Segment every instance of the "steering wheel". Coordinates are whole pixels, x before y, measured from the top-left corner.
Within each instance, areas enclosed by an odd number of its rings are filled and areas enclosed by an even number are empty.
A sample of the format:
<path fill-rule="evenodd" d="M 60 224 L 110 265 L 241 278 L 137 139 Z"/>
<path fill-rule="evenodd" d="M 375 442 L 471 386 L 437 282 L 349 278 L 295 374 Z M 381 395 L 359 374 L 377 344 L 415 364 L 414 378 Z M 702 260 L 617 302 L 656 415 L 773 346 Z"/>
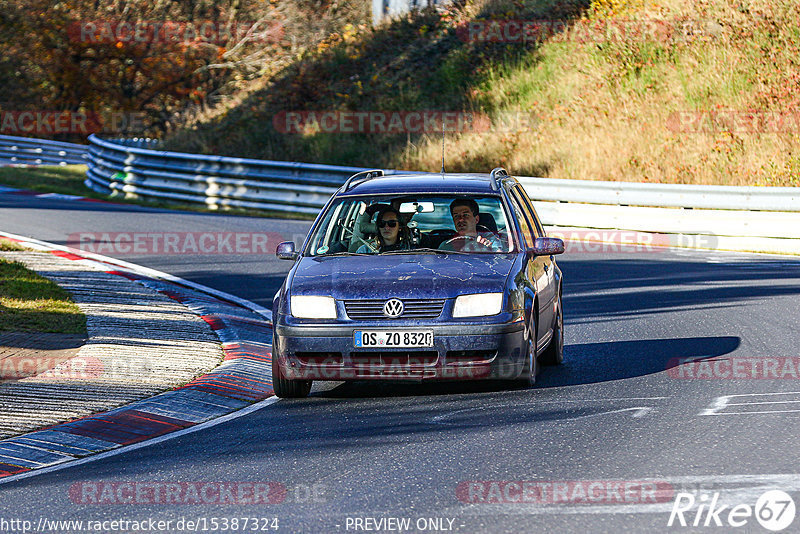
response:
<path fill-rule="evenodd" d="M 445 246 L 450 248 L 452 250 L 460 251 L 469 243 L 476 240 L 476 236 L 466 235 L 458 235 L 441 244 L 439 248 L 441 248 Z"/>
<path fill-rule="evenodd" d="M 490 233 L 495 236 L 495 237 L 500 238 L 499 231 L 495 231 L 490 229 L 486 226 L 481 224 L 477 224 L 476 227 L 478 231 L 479 232 L 487 234 Z"/>

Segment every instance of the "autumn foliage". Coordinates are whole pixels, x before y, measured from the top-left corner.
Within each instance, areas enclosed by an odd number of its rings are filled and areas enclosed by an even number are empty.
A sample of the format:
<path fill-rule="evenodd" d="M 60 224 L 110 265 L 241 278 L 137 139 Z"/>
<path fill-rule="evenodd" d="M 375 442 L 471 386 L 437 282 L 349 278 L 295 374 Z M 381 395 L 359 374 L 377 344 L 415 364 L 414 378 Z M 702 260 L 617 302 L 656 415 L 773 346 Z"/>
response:
<path fill-rule="evenodd" d="M 344 10 L 334 1 L 226 0 L 213 1 L 119 0 L 100 2 L 92 0 L 53 1 L 49 0 L 0 0 L 0 110 L 6 112 L 6 117 L 26 111 L 69 112 L 99 117 L 136 115 L 144 120 L 119 121 L 109 134 L 158 136 L 182 123 L 186 114 L 207 108 L 232 93 L 247 80 L 270 74 L 327 30 L 326 26 L 352 15 L 354 9 Z M 62 137 L 85 142 L 85 135 L 74 132 Z"/>

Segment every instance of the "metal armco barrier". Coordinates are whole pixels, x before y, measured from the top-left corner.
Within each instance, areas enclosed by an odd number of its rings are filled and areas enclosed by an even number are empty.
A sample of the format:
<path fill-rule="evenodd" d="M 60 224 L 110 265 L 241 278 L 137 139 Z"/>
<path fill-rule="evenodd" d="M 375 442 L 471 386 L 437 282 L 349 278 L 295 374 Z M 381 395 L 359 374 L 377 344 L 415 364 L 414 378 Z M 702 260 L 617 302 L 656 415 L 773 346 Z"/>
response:
<path fill-rule="evenodd" d="M 20 137 L 0 135 L 0 164 L 23 165 L 54 165 L 85 164 L 88 146 L 84 145 L 33 138 Z"/>
<path fill-rule="evenodd" d="M 59 165 L 84 162 L 88 165 L 86 185 L 100 193 L 202 204 L 211 208 L 238 207 L 313 215 L 319 212 L 333 192 L 351 176 L 365 168 L 190 154 L 157 150 L 159 141 L 147 139 L 106 140 L 91 134 L 88 146 L 37 139 L 0 136 L 0 163 Z M 596 228 L 614 228 L 655 232 L 702 234 L 722 236 L 792 240 L 800 239 L 800 188 L 782 187 L 743 187 L 629 183 L 518 177 L 530 197 L 535 200 L 544 224 Z M 386 174 L 407 173 L 389 169 Z"/>
<path fill-rule="evenodd" d="M 714 186 L 673 184 L 653 184 L 541 178 L 517 177 L 529 195 L 533 200 L 578 202 L 592 204 L 710 209 L 780 211 L 800 211 L 800 188 L 792 187 Z"/>
<path fill-rule="evenodd" d="M 146 198 L 199 203 L 212 207 L 238 207 L 311 214 L 317 214 L 329 198 L 348 177 L 363 170 L 362 168 L 189 154 L 154 150 L 155 143 L 147 140 L 126 140 L 108 141 L 91 134 L 86 185 L 96 191 L 106 193 L 116 192 Z M 387 171 L 390 175 L 400 171 Z"/>
<path fill-rule="evenodd" d="M 362 168 L 201 155 L 153 150 L 157 144 L 150 140 L 109 141 L 91 135 L 88 159 L 87 185 L 97 191 L 108 193 L 115 191 L 125 194 L 206 204 L 210 206 L 234 206 L 316 214 L 332 193 L 351 175 L 366 169 Z M 725 210 L 799 212 L 800 208 L 800 188 L 780 187 L 744 187 L 630 183 L 518 177 L 532 200 L 602 205 Z M 404 171 L 387 171 L 388 175 Z M 548 221 L 563 225 L 565 221 Z"/>

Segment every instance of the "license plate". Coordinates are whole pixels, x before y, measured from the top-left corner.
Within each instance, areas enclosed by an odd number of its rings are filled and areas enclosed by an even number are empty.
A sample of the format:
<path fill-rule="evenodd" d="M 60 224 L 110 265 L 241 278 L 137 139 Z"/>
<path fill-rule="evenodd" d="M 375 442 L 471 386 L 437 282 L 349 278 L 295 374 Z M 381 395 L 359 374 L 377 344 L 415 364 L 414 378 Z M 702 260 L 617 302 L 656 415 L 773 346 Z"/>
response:
<path fill-rule="evenodd" d="M 374 347 L 385 348 L 433 347 L 433 330 L 399 331 L 369 330 L 367 331 L 354 331 L 354 348 L 370 348 Z"/>

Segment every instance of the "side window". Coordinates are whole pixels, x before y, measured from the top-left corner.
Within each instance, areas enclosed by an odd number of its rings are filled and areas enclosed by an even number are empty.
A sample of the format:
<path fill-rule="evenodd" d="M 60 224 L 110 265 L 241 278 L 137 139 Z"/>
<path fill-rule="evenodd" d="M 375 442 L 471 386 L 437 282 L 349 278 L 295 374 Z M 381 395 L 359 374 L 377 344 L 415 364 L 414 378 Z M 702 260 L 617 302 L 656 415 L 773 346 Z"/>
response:
<path fill-rule="evenodd" d="M 349 241 L 353 233 L 356 220 L 362 210 L 363 202 L 353 202 L 348 209 L 347 213 L 342 222 L 343 223 L 342 232 L 340 239 Z"/>
<path fill-rule="evenodd" d="M 521 203 L 533 224 L 534 224 L 537 231 L 537 235 L 544 238 L 546 234 L 539 218 L 531 201 L 527 194 L 521 186 L 516 186 L 512 189 L 518 196 Z"/>
<path fill-rule="evenodd" d="M 533 245 L 535 236 L 525 214 L 523 209 L 522 209 L 516 196 L 511 196 L 511 203 L 515 212 L 516 218 L 518 219 L 525 241 L 525 246 L 528 247 Z"/>

